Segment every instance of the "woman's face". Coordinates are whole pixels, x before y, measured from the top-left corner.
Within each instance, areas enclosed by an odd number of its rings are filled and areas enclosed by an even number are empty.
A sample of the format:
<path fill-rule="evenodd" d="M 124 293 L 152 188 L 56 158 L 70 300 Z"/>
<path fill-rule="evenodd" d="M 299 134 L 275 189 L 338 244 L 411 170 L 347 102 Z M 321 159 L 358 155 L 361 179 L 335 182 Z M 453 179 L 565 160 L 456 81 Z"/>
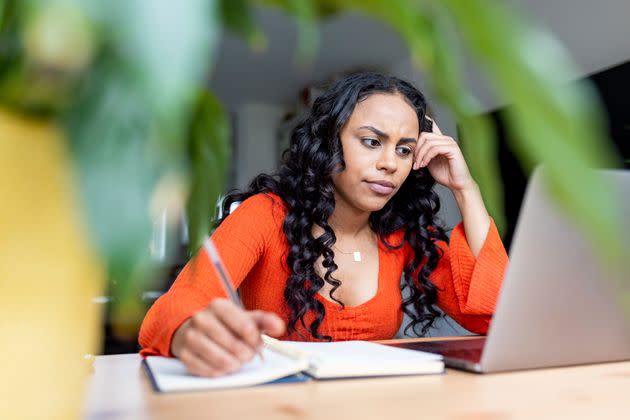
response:
<path fill-rule="evenodd" d="M 348 205 L 360 211 L 373 212 L 382 209 L 399 189 L 411 171 L 413 160 L 413 151 L 420 133 L 417 114 L 410 104 L 399 94 L 389 94 L 375 93 L 358 103 L 340 133 L 345 169 L 333 177 L 337 201 L 342 200 Z"/>

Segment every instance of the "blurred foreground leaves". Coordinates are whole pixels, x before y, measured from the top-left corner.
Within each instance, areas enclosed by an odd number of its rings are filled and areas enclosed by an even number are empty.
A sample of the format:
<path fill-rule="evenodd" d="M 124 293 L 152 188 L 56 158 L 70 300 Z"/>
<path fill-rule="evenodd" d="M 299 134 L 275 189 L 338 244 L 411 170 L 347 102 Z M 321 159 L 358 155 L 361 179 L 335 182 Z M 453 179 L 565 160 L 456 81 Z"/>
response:
<path fill-rule="evenodd" d="M 138 294 L 155 274 L 148 250 L 151 231 L 150 207 L 178 209 L 171 202 L 188 199 L 186 208 L 192 251 L 209 232 L 216 199 L 224 189 L 229 155 L 229 125 L 225 111 L 204 86 L 212 69 L 218 36 L 223 28 L 241 35 L 255 51 L 263 51 L 267 40 L 254 21 L 254 5 L 278 7 L 298 20 L 298 60 L 307 64 L 318 49 L 317 21 L 347 12 L 366 14 L 391 26 L 409 46 L 411 57 L 427 78 L 439 99 L 452 111 L 462 130 L 464 153 L 498 226 L 503 226 L 502 186 L 498 170 L 495 135 L 477 100 L 467 90 L 459 50 L 466 48 L 487 77 L 497 96 L 511 103 L 506 122 L 512 135 L 510 145 L 526 171 L 541 163 L 548 164 L 548 184 L 559 201 L 590 234 L 605 258 L 621 255 L 622 246 L 615 235 L 622 216 L 615 209 L 616 198 L 610 188 L 585 168 L 618 166 L 618 160 L 606 143 L 601 106 L 588 85 L 567 82 L 575 70 L 565 51 L 549 34 L 525 22 L 509 6 L 477 0 L 363 0 L 189 0 L 181 3 L 167 0 L 0 0 L 0 106 L 34 117 L 62 121 L 73 154 L 75 177 L 86 213 L 91 236 L 107 266 L 111 292 L 119 304 L 119 322 L 143 315 L 137 303 Z"/>

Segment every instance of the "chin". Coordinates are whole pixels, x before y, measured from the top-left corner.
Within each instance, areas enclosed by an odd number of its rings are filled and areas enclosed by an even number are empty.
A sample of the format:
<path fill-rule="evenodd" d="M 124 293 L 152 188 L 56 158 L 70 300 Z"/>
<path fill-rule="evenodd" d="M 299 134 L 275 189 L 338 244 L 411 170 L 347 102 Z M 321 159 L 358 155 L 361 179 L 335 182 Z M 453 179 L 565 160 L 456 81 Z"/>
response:
<path fill-rule="evenodd" d="M 363 210 L 369 212 L 376 212 L 382 210 L 389 201 L 393 196 L 388 197 L 363 197 L 360 201 L 358 207 Z"/>

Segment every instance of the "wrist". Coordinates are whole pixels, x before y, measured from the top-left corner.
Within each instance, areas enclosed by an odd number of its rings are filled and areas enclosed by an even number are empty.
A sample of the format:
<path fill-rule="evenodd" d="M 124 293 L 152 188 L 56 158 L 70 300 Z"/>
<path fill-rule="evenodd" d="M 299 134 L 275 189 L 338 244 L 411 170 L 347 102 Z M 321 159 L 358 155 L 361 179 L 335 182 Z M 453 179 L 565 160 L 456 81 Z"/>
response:
<path fill-rule="evenodd" d="M 461 205 L 465 202 L 470 200 L 472 198 L 476 198 L 480 196 L 480 191 L 477 183 L 473 180 L 472 180 L 461 188 L 453 189 L 452 192 L 457 203 Z"/>
<path fill-rule="evenodd" d="M 174 357 L 179 357 L 180 351 L 182 346 L 184 333 L 190 327 L 190 323 L 191 319 L 189 318 L 181 324 L 175 331 L 172 336 L 171 341 L 170 348 L 170 352 Z"/>

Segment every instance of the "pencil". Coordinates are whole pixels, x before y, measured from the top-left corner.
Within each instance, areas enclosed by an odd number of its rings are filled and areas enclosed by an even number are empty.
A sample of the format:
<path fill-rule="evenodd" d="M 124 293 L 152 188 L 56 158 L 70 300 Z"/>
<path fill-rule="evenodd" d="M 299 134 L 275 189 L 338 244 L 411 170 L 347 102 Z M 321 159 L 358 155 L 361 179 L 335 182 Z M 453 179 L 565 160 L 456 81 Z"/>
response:
<path fill-rule="evenodd" d="M 218 274 L 223 286 L 227 293 L 231 301 L 245 311 L 245 308 L 229 277 L 229 275 L 223 264 L 219 254 L 211 238 L 206 238 L 202 244 Z M 257 353 L 263 363 L 264 359 L 261 348 Z"/>
<path fill-rule="evenodd" d="M 263 334 L 262 333 L 262 338 L 264 343 L 266 347 L 275 352 L 295 360 L 310 359 L 311 355 L 306 352 L 286 344 L 281 341 Z"/>

